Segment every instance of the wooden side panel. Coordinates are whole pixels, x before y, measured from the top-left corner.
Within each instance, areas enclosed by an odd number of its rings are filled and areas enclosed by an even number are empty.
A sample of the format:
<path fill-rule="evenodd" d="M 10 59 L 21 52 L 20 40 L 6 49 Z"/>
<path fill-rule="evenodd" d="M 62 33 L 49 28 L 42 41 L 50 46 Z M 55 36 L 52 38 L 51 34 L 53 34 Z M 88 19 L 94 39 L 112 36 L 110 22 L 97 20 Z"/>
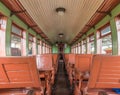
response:
<path fill-rule="evenodd" d="M 90 66 L 92 62 L 93 55 L 91 54 L 80 54 L 76 55 L 76 62 L 75 67 L 78 71 L 82 72 L 89 71 L 90 70 Z"/>
<path fill-rule="evenodd" d="M 99 71 L 100 67 L 99 69 L 101 62 L 101 60 L 102 56 L 98 55 L 99 56 L 94 56 L 92 64 L 90 70 L 90 76 L 88 86 L 90 88 L 94 88 L 96 84 L 96 81 L 98 77 Z"/>
<path fill-rule="evenodd" d="M 54 66 L 55 65 L 57 64 L 58 54 L 52 54 Z"/>
<path fill-rule="evenodd" d="M 4 68 L 2 64 L 0 64 L 0 82 L 8 82 L 9 81 L 5 72 L 4 73 Z"/>
<path fill-rule="evenodd" d="M 76 54 L 69 54 L 68 61 L 70 64 L 75 64 L 75 58 Z"/>
<path fill-rule="evenodd" d="M 36 55 L 37 63 L 37 68 L 40 70 L 47 70 L 52 69 L 52 63 L 53 65 L 52 58 L 52 54 L 42 54 L 37 56 Z"/>
<path fill-rule="evenodd" d="M 67 64 L 68 63 L 69 55 L 70 54 L 65 54 L 65 63 Z"/>
<path fill-rule="evenodd" d="M 4 67 L 7 74 L 9 78 L 9 81 L 16 82 L 31 82 L 32 80 L 32 79 L 29 68 L 29 64 L 25 63 L 21 64 L 17 64 L 17 66 L 14 62 L 13 64 L 5 64 Z"/>
<path fill-rule="evenodd" d="M 40 89 L 41 84 L 39 79 L 36 65 L 36 58 L 34 57 L 3 57 L 5 58 L 1 57 L 0 58 L 0 88 L 16 88 L 31 87 L 39 87 Z"/>
<path fill-rule="evenodd" d="M 91 71 L 90 79 L 89 84 L 90 84 L 89 87 L 100 88 L 120 88 L 120 56 L 109 56 L 105 55 L 107 56 L 96 56 L 94 59 Z"/>

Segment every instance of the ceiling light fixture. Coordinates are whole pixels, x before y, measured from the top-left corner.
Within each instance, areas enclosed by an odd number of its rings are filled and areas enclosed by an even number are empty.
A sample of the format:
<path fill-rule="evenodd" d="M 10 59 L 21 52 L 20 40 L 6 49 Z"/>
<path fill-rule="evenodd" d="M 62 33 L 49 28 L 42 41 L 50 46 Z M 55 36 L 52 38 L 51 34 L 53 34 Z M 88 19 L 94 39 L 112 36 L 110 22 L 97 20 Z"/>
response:
<path fill-rule="evenodd" d="M 61 39 L 63 37 L 63 33 L 60 33 L 59 36 Z"/>
<path fill-rule="evenodd" d="M 57 8 L 56 9 L 56 13 L 57 11 L 58 15 L 62 15 L 60 16 L 64 15 L 64 14 L 66 10 L 65 8 L 61 7 Z"/>

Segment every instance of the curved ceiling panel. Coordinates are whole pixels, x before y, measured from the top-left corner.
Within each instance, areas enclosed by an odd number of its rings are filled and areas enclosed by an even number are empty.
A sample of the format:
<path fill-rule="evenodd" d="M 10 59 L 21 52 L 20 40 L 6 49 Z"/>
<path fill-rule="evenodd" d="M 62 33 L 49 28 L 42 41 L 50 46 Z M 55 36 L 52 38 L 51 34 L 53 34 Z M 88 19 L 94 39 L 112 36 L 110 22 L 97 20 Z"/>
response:
<path fill-rule="evenodd" d="M 53 43 L 55 43 L 57 41 L 61 41 L 65 42 L 70 43 L 73 39 L 81 30 L 89 20 L 99 7 L 102 3 L 105 0 L 19 0 L 24 7 L 27 11 L 29 14 L 42 30 L 48 37 L 51 41 Z M 61 7 L 62 7 L 66 9 L 64 16 L 63 14 L 62 16 L 57 14 L 56 9 L 56 8 Z M 58 34 L 60 33 L 64 33 L 63 38 L 59 38 Z"/>

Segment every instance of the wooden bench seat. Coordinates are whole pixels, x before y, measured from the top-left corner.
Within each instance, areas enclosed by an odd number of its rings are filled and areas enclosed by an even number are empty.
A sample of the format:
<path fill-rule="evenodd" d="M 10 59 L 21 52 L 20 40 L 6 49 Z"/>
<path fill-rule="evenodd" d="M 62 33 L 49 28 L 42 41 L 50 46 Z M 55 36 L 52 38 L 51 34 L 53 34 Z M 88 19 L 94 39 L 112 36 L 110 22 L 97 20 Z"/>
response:
<path fill-rule="evenodd" d="M 58 68 L 58 54 L 52 54 L 53 66 L 54 69 L 52 79 L 52 86 L 54 84 L 55 80 L 55 76 L 57 72 Z"/>
<path fill-rule="evenodd" d="M 53 83 L 54 79 L 55 72 L 54 71 L 53 62 L 53 58 L 52 60 L 53 56 L 52 54 L 40 54 L 42 55 L 37 55 L 36 57 L 37 63 L 37 67 L 39 71 L 39 75 L 40 73 L 39 77 L 40 75 L 43 79 L 44 76 L 44 85 L 42 86 L 44 86 L 46 90 L 45 93 L 49 95 L 51 94 L 51 87 Z"/>
<path fill-rule="evenodd" d="M 90 54 L 78 54 L 77 53 L 76 57 L 75 61 L 76 59 L 75 66 L 75 72 L 74 70 L 75 74 L 75 86 L 74 93 L 76 93 L 75 91 L 77 90 L 77 92 L 79 88 L 79 92 L 78 93 L 81 93 L 80 88 L 81 90 L 81 84 L 82 80 L 88 80 L 89 76 L 90 68 L 90 64 L 91 66 L 92 60 L 94 55 Z"/>
<path fill-rule="evenodd" d="M 120 56 L 116 56 L 104 55 L 97 55 L 95 56 L 94 56 L 92 64 L 90 70 L 90 76 L 89 80 L 86 85 L 85 87 L 84 85 L 84 88 L 82 84 L 82 93 L 83 91 L 84 95 L 88 94 L 86 95 L 92 95 L 89 93 L 92 93 L 91 90 L 95 90 L 96 91 L 93 91 L 97 93 L 97 95 L 104 95 L 104 94 L 100 94 L 102 93 L 106 93 L 105 94 L 106 95 L 120 95 L 116 93 L 111 89 L 114 88 L 120 88 Z M 94 89 L 98 89 L 96 90 Z"/>
<path fill-rule="evenodd" d="M 34 57 L 0 57 L 0 93 L 1 91 L 0 95 L 1 95 L 5 93 L 9 93 L 8 94 L 13 91 L 14 93 L 9 94 L 12 95 L 12 94 L 17 95 L 18 95 L 20 94 L 13 94 L 16 93 L 21 93 L 20 95 L 27 95 L 29 94 L 26 92 L 25 91 L 28 90 L 33 90 L 33 88 L 35 92 L 36 89 L 39 90 L 39 94 L 41 95 L 43 94 L 42 89 L 41 80 L 39 78 L 38 71 L 36 65 L 36 58 Z M 8 89 L 10 90 L 4 92 L 4 90 L 5 90 Z M 20 90 L 16 90 L 15 92 L 14 88 Z M 24 88 L 24 91 L 23 90 Z"/>
<path fill-rule="evenodd" d="M 68 62 L 69 54 L 64 54 L 63 59 L 64 57 L 65 67 L 67 71 L 67 66 Z"/>
<path fill-rule="evenodd" d="M 58 54 L 52 54 L 53 63 L 55 70 L 55 74 L 57 72 L 58 64 Z"/>
<path fill-rule="evenodd" d="M 77 54 L 70 54 L 69 53 L 68 58 L 67 71 L 69 78 L 71 86 L 73 85 L 74 75 L 74 71 L 75 61 L 76 57 L 75 59 L 76 55 Z"/>

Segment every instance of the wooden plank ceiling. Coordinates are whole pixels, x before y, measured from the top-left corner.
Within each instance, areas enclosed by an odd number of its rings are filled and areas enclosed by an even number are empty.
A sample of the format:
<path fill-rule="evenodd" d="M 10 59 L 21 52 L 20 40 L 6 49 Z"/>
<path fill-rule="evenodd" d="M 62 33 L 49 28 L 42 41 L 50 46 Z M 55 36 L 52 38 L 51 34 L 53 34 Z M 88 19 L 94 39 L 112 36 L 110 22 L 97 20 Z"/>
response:
<path fill-rule="evenodd" d="M 21 10 L 24 11 L 15 15 L 17 15 L 31 27 L 44 38 L 52 43 L 54 43 L 58 41 L 66 42 L 71 44 L 78 40 L 82 35 L 82 33 L 84 33 L 90 29 L 92 27 L 107 14 L 105 14 L 110 12 L 109 11 L 115 7 L 119 2 L 120 4 L 120 0 L 1 0 L 13 13 L 20 12 Z M 62 7 L 66 9 L 65 14 L 61 16 L 57 14 L 58 13 L 54 10 L 59 7 Z M 64 33 L 63 38 L 61 38 L 59 37 L 59 33 Z M 103 11 L 104 13 L 102 13 Z"/>

